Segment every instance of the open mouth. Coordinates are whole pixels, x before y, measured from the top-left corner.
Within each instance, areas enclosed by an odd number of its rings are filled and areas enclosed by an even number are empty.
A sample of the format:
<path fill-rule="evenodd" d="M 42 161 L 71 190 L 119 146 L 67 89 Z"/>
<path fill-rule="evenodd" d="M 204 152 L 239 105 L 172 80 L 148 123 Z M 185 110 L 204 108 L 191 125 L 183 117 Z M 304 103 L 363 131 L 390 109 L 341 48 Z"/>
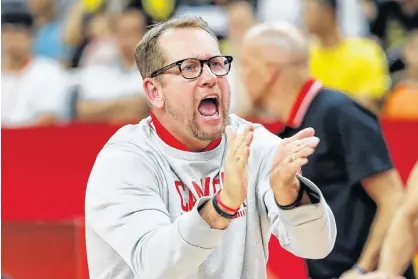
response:
<path fill-rule="evenodd" d="M 198 110 L 201 115 L 206 118 L 215 118 L 219 116 L 219 107 L 218 98 L 216 97 L 207 97 L 203 99 L 202 99 L 199 105 Z"/>

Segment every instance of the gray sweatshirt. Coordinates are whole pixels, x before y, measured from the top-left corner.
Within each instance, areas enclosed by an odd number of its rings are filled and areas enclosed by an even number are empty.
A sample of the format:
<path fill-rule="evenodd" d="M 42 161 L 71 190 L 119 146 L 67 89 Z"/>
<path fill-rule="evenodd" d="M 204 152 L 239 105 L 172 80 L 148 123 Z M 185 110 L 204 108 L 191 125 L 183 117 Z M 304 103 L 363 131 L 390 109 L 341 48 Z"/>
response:
<path fill-rule="evenodd" d="M 85 202 L 86 240 L 90 279 L 192 279 L 265 279 L 268 256 L 268 244 L 271 234 L 277 237 L 284 248 L 300 258 L 319 259 L 328 255 L 333 248 L 336 236 L 336 226 L 333 214 L 317 187 L 306 178 L 299 177 L 302 182 L 320 195 L 320 203 L 305 205 L 291 210 L 282 210 L 278 208 L 269 184 L 269 174 L 274 154 L 281 139 L 266 130 L 263 126 L 256 124 L 248 166 L 248 195 L 238 214 L 224 230 L 211 229 L 196 209 L 223 186 L 223 165 L 227 139 L 224 135 L 220 144 L 212 150 L 203 152 L 186 152 L 169 146 L 157 135 L 149 117 L 134 125 L 127 125 L 115 133 L 100 152 L 93 167 L 88 183 Z M 235 130 L 242 131 L 247 121 L 231 114 L 230 121 Z"/>

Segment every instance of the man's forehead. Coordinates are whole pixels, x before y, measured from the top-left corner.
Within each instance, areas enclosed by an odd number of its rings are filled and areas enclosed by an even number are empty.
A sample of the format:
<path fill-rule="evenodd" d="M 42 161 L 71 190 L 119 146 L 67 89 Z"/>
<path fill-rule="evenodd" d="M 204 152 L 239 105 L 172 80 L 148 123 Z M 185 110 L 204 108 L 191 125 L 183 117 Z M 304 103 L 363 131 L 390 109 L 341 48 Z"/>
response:
<path fill-rule="evenodd" d="M 179 29 L 170 29 L 164 32 L 161 36 L 159 42 L 160 45 L 163 49 L 167 59 L 176 61 L 187 58 L 193 58 L 206 59 L 221 54 L 218 42 L 205 30 L 197 28 L 183 28 Z"/>

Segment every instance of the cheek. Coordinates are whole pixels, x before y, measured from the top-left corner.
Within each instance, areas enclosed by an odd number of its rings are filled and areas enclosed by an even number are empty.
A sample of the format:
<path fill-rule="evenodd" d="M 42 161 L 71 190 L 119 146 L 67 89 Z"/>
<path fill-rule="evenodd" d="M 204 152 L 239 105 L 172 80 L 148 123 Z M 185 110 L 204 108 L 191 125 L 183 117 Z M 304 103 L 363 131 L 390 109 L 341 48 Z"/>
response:
<path fill-rule="evenodd" d="M 227 106 L 230 101 L 231 95 L 231 90 L 229 80 L 226 78 L 228 77 L 218 78 L 218 87 L 221 93 L 222 98 L 222 102 L 223 106 Z"/>
<path fill-rule="evenodd" d="M 196 82 L 189 82 L 186 80 L 180 80 L 181 77 L 173 76 L 170 81 L 167 81 L 166 84 L 170 84 L 170 86 L 164 88 L 164 93 L 169 106 L 177 110 L 178 114 L 184 115 L 189 114 L 191 110 L 194 110 L 197 105 L 197 101 L 195 95 L 196 90 L 198 86 Z"/>
<path fill-rule="evenodd" d="M 221 90 L 222 95 L 226 95 L 230 94 L 230 86 L 229 81 L 226 76 L 225 77 L 219 78 L 218 81 L 218 85 L 220 92 Z"/>

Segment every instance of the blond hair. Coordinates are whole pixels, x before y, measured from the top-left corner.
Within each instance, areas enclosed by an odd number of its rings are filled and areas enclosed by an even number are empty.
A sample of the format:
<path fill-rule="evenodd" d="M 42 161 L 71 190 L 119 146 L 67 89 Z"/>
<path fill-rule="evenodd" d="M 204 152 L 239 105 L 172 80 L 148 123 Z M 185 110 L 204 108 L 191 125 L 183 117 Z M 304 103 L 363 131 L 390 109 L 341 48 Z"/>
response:
<path fill-rule="evenodd" d="M 165 66 L 166 61 L 163 52 L 158 43 L 158 39 L 165 31 L 170 29 L 193 28 L 199 28 L 204 30 L 214 37 L 218 41 L 216 36 L 209 28 L 207 22 L 200 17 L 182 16 L 178 17 L 174 17 L 164 22 L 155 24 L 143 37 L 136 47 L 135 56 L 136 63 L 142 77 L 145 78 L 150 77 L 153 72 Z"/>

